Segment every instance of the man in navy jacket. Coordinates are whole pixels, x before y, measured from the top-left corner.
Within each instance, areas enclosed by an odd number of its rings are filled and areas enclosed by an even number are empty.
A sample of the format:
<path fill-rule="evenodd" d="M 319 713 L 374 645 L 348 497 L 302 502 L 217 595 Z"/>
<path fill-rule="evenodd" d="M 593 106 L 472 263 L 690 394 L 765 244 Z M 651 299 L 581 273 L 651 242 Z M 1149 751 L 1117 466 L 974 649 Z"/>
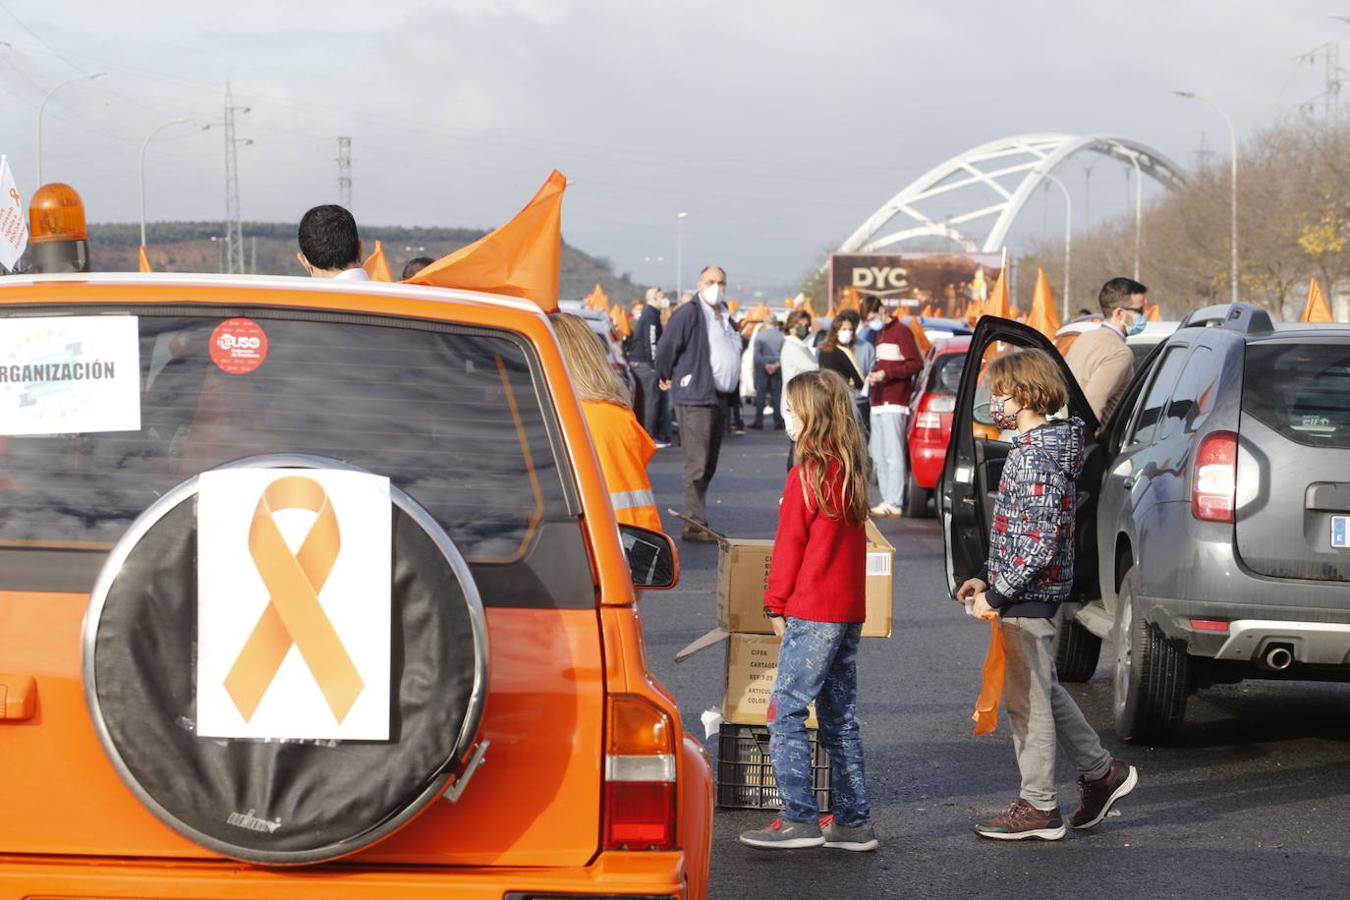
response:
<path fill-rule="evenodd" d="M 634 329 L 632 348 L 629 353 L 630 364 L 641 387 L 643 395 L 642 424 L 652 438 L 659 441 L 659 435 L 662 393 L 658 388 L 658 380 L 655 367 L 656 350 L 663 331 L 661 320 L 661 310 L 670 304 L 663 293 L 657 288 L 650 288 Z"/>
<path fill-rule="evenodd" d="M 661 389 L 670 391 L 676 412 L 684 464 L 684 514 L 694 520 L 707 525 L 706 494 L 717 465 L 729 404 L 739 379 L 742 342 L 731 321 L 725 301 L 726 273 L 718 266 L 708 266 L 701 272 L 694 298 L 675 309 L 658 344 L 655 363 Z M 684 540 L 710 542 L 716 539 L 696 528 L 686 527 L 683 532 Z"/>

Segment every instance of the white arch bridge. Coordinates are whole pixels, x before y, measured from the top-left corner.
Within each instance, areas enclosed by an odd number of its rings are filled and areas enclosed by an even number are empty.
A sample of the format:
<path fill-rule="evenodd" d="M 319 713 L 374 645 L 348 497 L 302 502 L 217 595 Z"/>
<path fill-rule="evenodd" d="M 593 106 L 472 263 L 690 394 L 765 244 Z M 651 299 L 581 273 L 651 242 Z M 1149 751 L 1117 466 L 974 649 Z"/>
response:
<path fill-rule="evenodd" d="M 968 251 L 997 252 L 1004 247 L 1010 229 L 1036 189 L 1044 183 L 1055 183 L 1066 191 L 1053 172 L 1076 154 L 1092 153 L 1112 158 L 1133 169 L 1135 177 L 1137 229 L 1142 209 L 1142 180 L 1146 175 L 1170 190 L 1184 184 L 1184 170 L 1153 148 L 1128 138 L 1103 134 L 1080 136 L 1056 133 L 1041 133 L 1013 136 L 981 145 L 950 159 L 914 180 L 879 208 L 838 248 L 837 252 L 874 252 L 918 238 L 941 237 L 949 239 Z M 939 216 L 933 207 L 946 208 L 947 214 Z M 952 204 L 958 204 L 962 211 L 951 213 Z"/>

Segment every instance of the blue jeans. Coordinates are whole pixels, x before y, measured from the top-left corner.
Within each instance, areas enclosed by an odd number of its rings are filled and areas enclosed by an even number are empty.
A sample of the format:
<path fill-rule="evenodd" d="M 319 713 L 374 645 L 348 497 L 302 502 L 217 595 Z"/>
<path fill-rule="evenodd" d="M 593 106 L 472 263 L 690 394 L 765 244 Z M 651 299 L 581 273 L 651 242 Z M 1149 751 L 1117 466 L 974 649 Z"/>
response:
<path fill-rule="evenodd" d="M 856 714 L 857 692 L 857 660 L 862 624 L 830 623 L 788 618 L 780 652 L 777 674 L 769 709 L 770 751 L 778 788 L 784 804 L 782 818 L 794 822 L 816 822 L 820 814 L 813 788 L 811 757 L 805 726 L 808 706 L 814 699 L 820 726 L 820 739 L 830 758 L 834 818 L 841 826 L 854 827 L 870 823 L 870 810 L 865 791 L 863 751 Z"/>
<path fill-rule="evenodd" d="M 871 422 L 870 453 L 875 471 L 882 501 L 894 507 L 902 507 L 906 478 L 906 437 L 905 432 L 908 420 L 908 408 L 889 406 L 872 408 L 870 415 Z"/>

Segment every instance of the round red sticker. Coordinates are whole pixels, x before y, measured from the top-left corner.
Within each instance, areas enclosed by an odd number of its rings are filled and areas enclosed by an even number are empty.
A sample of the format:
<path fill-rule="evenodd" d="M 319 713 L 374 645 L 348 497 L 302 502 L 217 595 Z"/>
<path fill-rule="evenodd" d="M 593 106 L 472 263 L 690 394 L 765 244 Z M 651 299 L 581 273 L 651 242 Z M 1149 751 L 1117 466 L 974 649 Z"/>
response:
<path fill-rule="evenodd" d="M 234 318 L 225 321 L 215 328 L 210 339 L 210 355 L 215 364 L 226 373 L 234 375 L 247 374 L 257 369 L 265 361 L 268 351 L 268 338 L 259 324 L 247 318 Z"/>

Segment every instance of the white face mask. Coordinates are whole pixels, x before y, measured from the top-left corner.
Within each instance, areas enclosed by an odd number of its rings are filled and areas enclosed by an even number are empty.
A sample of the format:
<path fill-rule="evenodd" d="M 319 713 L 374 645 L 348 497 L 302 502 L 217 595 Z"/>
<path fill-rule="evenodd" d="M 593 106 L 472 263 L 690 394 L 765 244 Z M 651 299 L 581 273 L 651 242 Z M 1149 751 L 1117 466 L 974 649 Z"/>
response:
<path fill-rule="evenodd" d="M 791 409 L 785 409 L 783 414 L 785 430 L 789 440 L 795 443 L 799 440 L 801 432 L 801 423 Z"/>
<path fill-rule="evenodd" d="M 713 284 L 708 286 L 701 291 L 701 296 L 703 300 L 711 306 L 716 306 L 720 299 L 721 290 L 720 285 Z"/>
<path fill-rule="evenodd" d="M 854 335 L 853 329 L 841 329 L 838 333 L 838 339 L 840 343 L 847 345 L 852 343 Z"/>

